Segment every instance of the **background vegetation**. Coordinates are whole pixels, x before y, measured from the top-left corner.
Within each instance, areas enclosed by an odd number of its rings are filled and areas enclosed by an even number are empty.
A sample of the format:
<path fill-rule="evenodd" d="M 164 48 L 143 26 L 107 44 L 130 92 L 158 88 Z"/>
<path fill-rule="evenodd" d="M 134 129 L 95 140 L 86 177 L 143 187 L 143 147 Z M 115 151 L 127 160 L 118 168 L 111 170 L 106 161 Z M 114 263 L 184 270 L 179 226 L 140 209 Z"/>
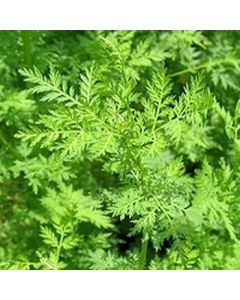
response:
<path fill-rule="evenodd" d="M 232 269 L 240 269 L 240 145 L 239 132 L 240 104 L 239 100 L 240 58 L 240 31 L 4 31 L 0 31 L 0 60 L 0 269 Z"/>

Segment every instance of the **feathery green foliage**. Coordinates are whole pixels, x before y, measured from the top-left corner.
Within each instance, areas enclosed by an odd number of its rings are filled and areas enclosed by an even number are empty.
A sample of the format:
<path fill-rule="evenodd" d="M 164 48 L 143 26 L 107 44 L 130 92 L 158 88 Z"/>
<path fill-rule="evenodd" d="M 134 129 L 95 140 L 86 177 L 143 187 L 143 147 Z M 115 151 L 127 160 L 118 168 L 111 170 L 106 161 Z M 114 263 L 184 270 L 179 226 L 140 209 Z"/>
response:
<path fill-rule="evenodd" d="M 240 108 L 238 79 L 240 72 L 240 58 L 239 31 L 148 31 L 35 31 L 29 32 L 7 31 L 1 32 L 0 91 L 0 227 L 0 269 L 170 269 L 239 269 L 240 244 L 239 165 L 240 144 L 239 129 Z"/>

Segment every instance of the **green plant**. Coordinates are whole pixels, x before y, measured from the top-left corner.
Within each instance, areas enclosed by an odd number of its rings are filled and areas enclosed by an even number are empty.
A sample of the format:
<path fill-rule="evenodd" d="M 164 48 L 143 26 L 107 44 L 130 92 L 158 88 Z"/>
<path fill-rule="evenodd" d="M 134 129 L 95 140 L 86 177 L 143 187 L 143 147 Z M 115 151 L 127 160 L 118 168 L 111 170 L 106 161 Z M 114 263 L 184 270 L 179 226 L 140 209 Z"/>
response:
<path fill-rule="evenodd" d="M 239 218 L 240 214 L 239 197 L 239 96 L 238 77 L 240 69 L 239 46 L 235 46 L 240 32 L 160 31 L 131 31 L 39 32 L 31 32 L 31 54 L 28 46 L 29 36 L 23 39 L 24 56 L 14 63 L 7 54 L 3 62 L 3 69 L 11 68 L 7 74 L 10 87 L 7 91 L 3 82 L 0 91 L 0 123 L 1 157 L 0 161 L 1 199 L 1 233 L 0 256 L 2 268 L 32 269 L 226 269 L 239 268 Z M 18 68 L 18 83 L 13 76 Z M 11 33 L 5 33 L 6 44 Z M 20 79 L 27 81 L 26 87 Z M 18 32 L 13 32 L 17 36 L 22 37 Z"/>

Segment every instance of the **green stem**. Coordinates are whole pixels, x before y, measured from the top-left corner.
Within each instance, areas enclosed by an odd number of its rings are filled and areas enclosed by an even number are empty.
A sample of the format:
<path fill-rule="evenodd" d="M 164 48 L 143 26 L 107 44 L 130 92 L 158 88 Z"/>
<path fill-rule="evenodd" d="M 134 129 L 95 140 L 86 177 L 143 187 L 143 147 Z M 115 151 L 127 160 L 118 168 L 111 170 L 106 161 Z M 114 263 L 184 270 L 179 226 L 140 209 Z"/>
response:
<path fill-rule="evenodd" d="M 213 67 L 214 66 L 224 64 L 230 64 L 230 65 L 234 64 L 232 60 L 230 59 L 224 58 L 226 59 L 221 59 L 210 62 L 206 62 L 198 65 L 196 66 L 190 67 L 183 70 L 181 70 L 177 72 L 170 74 L 171 77 L 173 77 L 188 73 L 192 72 L 205 68 Z"/>
<path fill-rule="evenodd" d="M 60 256 L 61 251 L 64 238 L 65 234 L 64 230 L 61 234 L 59 242 L 57 249 L 56 256 L 56 263 L 55 261 L 56 266 L 57 266 L 59 262 Z"/>
<path fill-rule="evenodd" d="M 132 126 L 134 122 L 133 117 L 131 110 L 129 98 L 129 95 L 126 95 L 126 106 L 129 119 L 130 117 L 131 126 Z M 123 75 L 125 88 L 127 88 L 127 81 L 124 70 L 123 73 Z"/>
<path fill-rule="evenodd" d="M 23 45 L 24 59 L 24 63 L 26 67 L 31 67 L 32 65 L 32 52 L 31 35 L 31 31 L 29 30 L 22 30 L 21 32 Z"/>
<path fill-rule="evenodd" d="M 145 268 L 147 255 L 148 245 L 148 239 L 145 239 L 142 243 L 140 256 L 139 259 L 139 270 L 144 270 Z"/>

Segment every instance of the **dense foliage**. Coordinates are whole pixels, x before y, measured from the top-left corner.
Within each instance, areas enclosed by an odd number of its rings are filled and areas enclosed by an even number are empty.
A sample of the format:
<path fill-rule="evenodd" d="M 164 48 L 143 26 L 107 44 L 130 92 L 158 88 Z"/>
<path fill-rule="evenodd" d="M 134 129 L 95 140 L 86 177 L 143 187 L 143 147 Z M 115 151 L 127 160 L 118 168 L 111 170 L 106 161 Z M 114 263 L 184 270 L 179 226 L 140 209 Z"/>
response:
<path fill-rule="evenodd" d="M 240 269 L 240 264 L 240 96 L 240 31 L 31 31 L 1 31 L 0 36 L 0 256 L 0 269 L 208 269 Z"/>

